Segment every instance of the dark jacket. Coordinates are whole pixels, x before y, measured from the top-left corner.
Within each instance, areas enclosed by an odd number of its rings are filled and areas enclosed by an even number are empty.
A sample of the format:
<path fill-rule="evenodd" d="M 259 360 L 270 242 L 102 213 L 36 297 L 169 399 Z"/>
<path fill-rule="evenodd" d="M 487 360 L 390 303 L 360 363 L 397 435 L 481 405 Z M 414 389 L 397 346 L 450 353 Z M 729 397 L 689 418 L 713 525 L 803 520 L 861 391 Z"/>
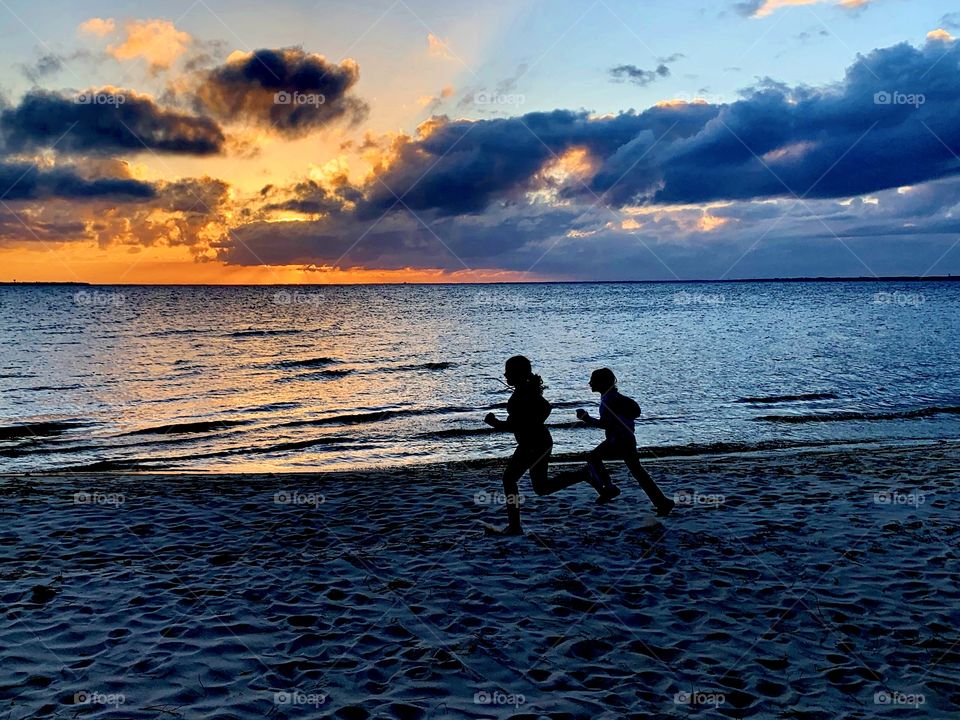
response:
<path fill-rule="evenodd" d="M 641 414 L 641 410 L 638 404 L 632 399 L 622 394 L 615 388 L 601 396 L 599 411 L 599 419 L 595 419 L 589 416 L 586 421 L 588 425 L 604 428 L 607 441 L 636 444 L 635 431 L 635 421 Z"/>
<path fill-rule="evenodd" d="M 521 385 L 515 389 L 507 404 L 508 418 L 506 422 L 507 429 L 513 432 L 518 445 L 536 444 L 541 445 L 552 444 L 552 438 L 544 423 L 552 411 L 552 406 L 533 385 Z"/>

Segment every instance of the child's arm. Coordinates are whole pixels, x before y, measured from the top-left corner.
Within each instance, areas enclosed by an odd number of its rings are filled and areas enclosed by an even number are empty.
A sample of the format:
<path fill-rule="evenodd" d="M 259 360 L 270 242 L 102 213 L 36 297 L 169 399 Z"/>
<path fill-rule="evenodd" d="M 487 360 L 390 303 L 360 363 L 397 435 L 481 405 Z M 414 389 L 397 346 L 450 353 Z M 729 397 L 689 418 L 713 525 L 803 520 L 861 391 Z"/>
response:
<path fill-rule="evenodd" d="M 592 417 L 584 409 L 577 409 L 576 414 L 579 420 L 589 427 L 602 427 L 601 420 Z"/>
<path fill-rule="evenodd" d="M 484 421 L 486 424 L 497 430 L 511 430 L 511 424 L 509 418 L 506 421 L 498 419 L 494 413 L 490 412 L 485 416 Z"/>

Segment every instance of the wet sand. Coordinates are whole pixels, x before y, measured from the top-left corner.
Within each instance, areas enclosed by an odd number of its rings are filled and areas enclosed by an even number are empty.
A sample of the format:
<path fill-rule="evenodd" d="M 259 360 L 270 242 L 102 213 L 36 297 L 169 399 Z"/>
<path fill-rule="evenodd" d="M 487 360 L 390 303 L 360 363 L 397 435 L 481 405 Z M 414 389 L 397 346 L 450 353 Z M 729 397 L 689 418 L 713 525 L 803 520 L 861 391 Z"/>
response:
<path fill-rule="evenodd" d="M 87 475 L 8 477 L 0 480 L 0 571 L 4 617 L 0 622 L 0 698 L 3 717 L 224 718 L 620 718 L 709 716 L 775 718 L 949 717 L 960 711 L 960 514 L 960 444 L 947 442 L 912 448 L 856 448 L 652 461 L 645 464 L 667 493 L 681 500 L 674 514 L 661 521 L 619 463 L 612 466 L 625 493 L 611 505 L 598 507 L 586 485 L 540 499 L 521 481 L 526 537 L 487 538 L 480 521 L 503 523 L 498 466 L 480 463 L 332 474 L 239 476 Z"/>

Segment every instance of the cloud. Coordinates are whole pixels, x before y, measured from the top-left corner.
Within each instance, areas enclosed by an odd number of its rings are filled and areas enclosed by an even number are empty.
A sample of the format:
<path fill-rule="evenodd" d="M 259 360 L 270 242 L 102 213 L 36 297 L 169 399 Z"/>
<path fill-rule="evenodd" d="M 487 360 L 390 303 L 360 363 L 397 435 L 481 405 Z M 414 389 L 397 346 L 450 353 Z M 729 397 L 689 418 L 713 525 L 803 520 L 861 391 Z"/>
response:
<path fill-rule="evenodd" d="M 151 184 L 124 177 L 111 177 L 87 178 L 80 175 L 74 167 L 41 168 L 32 163 L 0 162 L 0 194 L 5 202 L 59 198 L 79 201 L 108 198 L 116 201 L 149 199 L 155 197 L 156 191 Z"/>
<path fill-rule="evenodd" d="M 654 70 L 645 70 L 633 65 L 621 65 L 613 67 L 609 70 L 609 74 L 615 82 L 623 82 L 628 81 L 633 84 L 645 87 L 660 78 L 669 77 L 670 73 L 669 67 L 665 63 L 661 63 Z"/>
<path fill-rule="evenodd" d="M 279 49 L 263 49 L 248 53 L 234 53 L 224 64 L 205 72 L 196 93 L 196 105 L 227 122 L 243 121 L 291 137 L 303 136 L 338 120 L 356 124 L 363 120 L 367 112 L 366 104 L 351 94 L 359 78 L 359 66 L 349 58 L 337 65 L 326 60 L 324 56 L 305 52 L 299 47 Z"/>
<path fill-rule="evenodd" d="M 84 22 L 78 27 L 78 31 L 83 34 L 90 34 L 100 37 L 104 37 L 114 32 L 116 28 L 115 22 L 113 18 L 103 18 L 93 17 Z"/>
<path fill-rule="evenodd" d="M 428 52 L 431 57 L 437 57 L 445 59 L 457 59 L 450 49 L 449 42 L 438 37 L 429 32 L 427 36 Z"/>
<path fill-rule="evenodd" d="M 956 39 L 947 31 L 941 28 L 940 28 L 930 32 L 926 36 L 928 40 L 938 42 L 954 42 Z"/>
<path fill-rule="evenodd" d="M 659 79 L 669 77 L 671 72 L 668 66 L 685 57 L 683 53 L 675 53 L 657 59 L 658 64 L 654 69 L 646 70 L 631 64 L 624 64 L 613 67 L 608 71 L 611 78 L 614 82 L 629 82 L 644 87 Z"/>
<path fill-rule="evenodd" d="M 798 196 L 840 198 L 960 174 L 960 164 L 955 155 L 960 145 L 960 46 L 915 48 L 905 43 L 857 58 L 842 83 L 821 88 L 791 87 L 771 82 L 761 83 L 740 100 L 731 104 L 676 103 L 604 117 L 563 110 L 498 119 L 471 121 L 437 117 L 424 124 L 416 137 L 399 137 L 379 170 L 378 180 L 366 186 L 357 212 L 368 217 L 393 209 L 431 210 L 448 215 L 481 212 L 494 202 L 519 203 L 538 188 L 540 170 L 574 147 L 585 151 L 594 169 L 586 181 L 589 191 L 576 182 L 561 190 L 561 198 L 595 194 L 619 206 L 634 203 L 691 203 Z"/>
<path fill-rule="evenodd" d="M 739 14 L 753 18 L 761 18 L 769 16 L 779 9 L 788 7 L 803 6 L 828 3 L 850 10 L 868 7 L 872 0 L 746 0 L 735 3 L 734 7 Z"/>
<path fill-rule="evenodd" d="M 222 131 L 213 120 L 161 108 L 148 96 L 129 90 L 107 87 L 72 95 L 36 89 L 27 93 L 17 105 L 0 110 L 0 139 L 6 153 L 28 152 L 52 147 L 61 152 L 79 152 L 102 153 L 151 151 L 195 155 L 219 154 L 225 141 Z"/>
<path fill-rule="evenodd" d="M 960 12 L 953 12 L 944 15 L 940 20 L 939 25 L 945 28 L 953 30 L 960 30 Z"/>
<path fill-rule="evenodd" d="M 28 63 L 18 63 L 17 67 L 26 79 L 36 85 L 47 78 L 59 73 L 68 67 L 68 64 L 78 60 L 87 61 L 95 60 L 94 55 L 87 50 L 81 49 L 67 54 L 60 54 L 51 51 L 43 53 L 33 61 Z"/>
<path fill-rule="evenodd" d="M 109 45 L 106 50 L 108 54 L 121 61 L 143 58 L 154 71 L 168 68 L 186 51 L 192 40 L 189 34 L 176 28 L 171 21 L 160 19 L 149 19 L 147 20 L 131 20 L 124 25 L 124 37 L 121 43 Z"/>

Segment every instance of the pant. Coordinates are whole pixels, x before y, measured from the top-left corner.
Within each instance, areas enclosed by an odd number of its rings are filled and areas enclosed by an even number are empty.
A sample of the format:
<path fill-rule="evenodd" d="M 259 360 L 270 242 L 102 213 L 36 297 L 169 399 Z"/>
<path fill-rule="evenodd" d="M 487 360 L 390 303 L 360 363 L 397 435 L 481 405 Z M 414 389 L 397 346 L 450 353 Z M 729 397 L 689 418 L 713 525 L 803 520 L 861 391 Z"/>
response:
<path fill-rule="evenodd" d="M 588 454 L 587 464 L 589 468 L 605 486 L 612 483 L 609 473 L 603 463 L 603 459 L 621 459 L 640 486 L 657 508 L 667 505 L 669 501 L 654 480 L 641 465 L 635 443 L 606 440 Z"/>
<path fill-rule="evenodd" d="M 513 526 L 520 526 L 519 495 L 518 482 L 525 472 L 529 471 L 534 492 L 540 496 L 552 494 L 584 480 L 592 484 L 592 479 L 585 473 L 575 471 L 556 474 L 553 478 L 548 478 L 548 468 L 552 450 L 552 444 L 519 445 L 509 461 L 503 475 L 503 485 L 509 523 Z"/>

